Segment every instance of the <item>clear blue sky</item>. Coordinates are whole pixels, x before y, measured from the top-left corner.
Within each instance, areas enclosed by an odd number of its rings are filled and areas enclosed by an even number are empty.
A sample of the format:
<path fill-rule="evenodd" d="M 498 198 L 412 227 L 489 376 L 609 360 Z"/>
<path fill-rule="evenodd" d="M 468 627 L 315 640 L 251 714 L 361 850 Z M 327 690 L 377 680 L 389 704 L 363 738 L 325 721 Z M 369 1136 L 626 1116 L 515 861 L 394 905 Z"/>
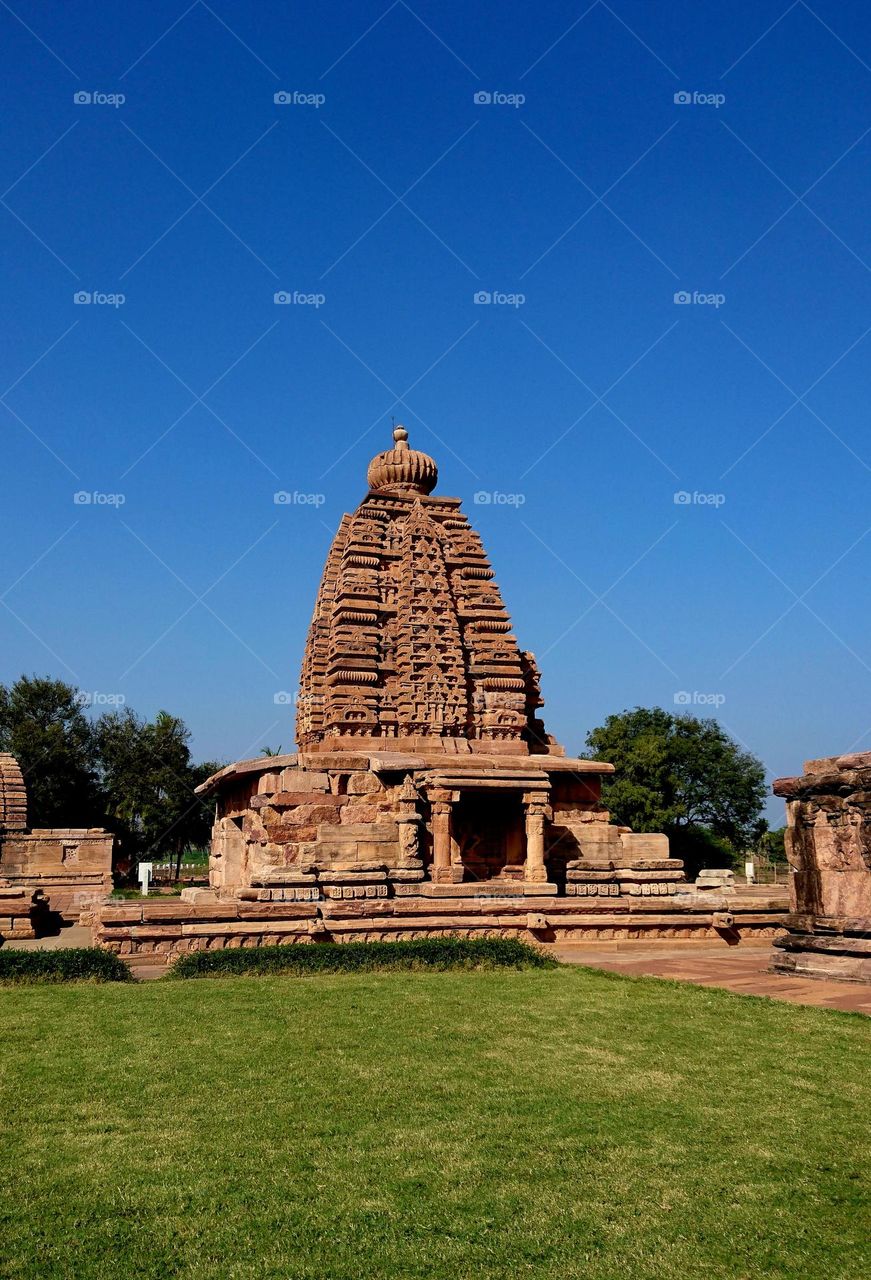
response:
<path fill-rule="evenodd" d="M 340 516 L 361 499 L 367 460 L 388 443 L 392 414 L 440 464 L 440 492 L 462 496 L 487 545 L 521 642 L 542 664 L 548 724 L 572 752 L 609 712 L 690 696 L 765 760 L 771 776 L 796 771 L 804 757 L 871 746 L 871 449 L 868 426 L 871 337 L 871 21 L 862 0 L 572 3 L 201 3 L 2 4 L 2 313 L 2 679 L 49 672 L 150 714 L 164 706 L 190 723 L 196 755 L 229 759 L 293 741 L 292 713 L 274 695 L 293 690 L 323 557 Z M 326 299 L 275 305 L 278 290 Z M 126 300 L 76 305 L 77 290 Z M 276 490 L 324 499 L 274 504 Z M 475 304 L 476 291 L 526 300 Z M 77 491 L 125 500 L 75 503 Z M 678 291 L 715 300 L 675 303 Z"/>

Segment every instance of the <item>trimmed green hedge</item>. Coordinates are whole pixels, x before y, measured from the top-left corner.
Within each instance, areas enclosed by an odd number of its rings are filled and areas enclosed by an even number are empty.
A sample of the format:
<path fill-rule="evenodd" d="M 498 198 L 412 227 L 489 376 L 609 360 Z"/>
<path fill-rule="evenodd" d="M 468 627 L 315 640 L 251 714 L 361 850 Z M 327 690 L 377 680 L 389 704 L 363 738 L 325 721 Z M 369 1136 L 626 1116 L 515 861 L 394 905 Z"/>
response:
<path fill-rule="evenodd" d="M 478 939 L 429 938 L 412 941 L 271 946 L 191 952 L 178 958 L 167 977 L 191 978 L 246 974 L 259 975 L 286 973 L 296 975 L 345 972 L 367 972 L 383 970 L 444 970 L 458 968 L 532 968 L 555 967 L 557 962 L 532 946 L 514 939 L 484 938 Z"/>
<path fill-rule="evenodd" d="M 82 981 L 100 982 L 131 981 L 133 976 L 126 962 L 116 955 L 100 948 L 61 948 L 53 950 L 19 950 L 2 947 L 0 951 L 0 984 L 54 983 Z"/>

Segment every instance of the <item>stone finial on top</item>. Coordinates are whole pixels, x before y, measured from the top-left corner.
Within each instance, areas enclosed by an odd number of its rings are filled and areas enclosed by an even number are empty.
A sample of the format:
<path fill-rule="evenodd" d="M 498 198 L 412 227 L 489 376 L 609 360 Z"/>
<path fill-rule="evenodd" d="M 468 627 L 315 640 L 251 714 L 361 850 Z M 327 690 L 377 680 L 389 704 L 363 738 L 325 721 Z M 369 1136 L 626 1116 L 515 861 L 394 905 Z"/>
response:
<path fill-rule="evenodd" d="M 380 492 L 413 493 L 427 495 L 434 489 L 438 478 L 438 470 L 435 462 L 430 456 L 410 448 L 408 444 L 408 432 L 404 426 L 398 424 L 393 431 L 394 447 L 379 454 L 370 462 L 367 477 L 370 490 Z"/>

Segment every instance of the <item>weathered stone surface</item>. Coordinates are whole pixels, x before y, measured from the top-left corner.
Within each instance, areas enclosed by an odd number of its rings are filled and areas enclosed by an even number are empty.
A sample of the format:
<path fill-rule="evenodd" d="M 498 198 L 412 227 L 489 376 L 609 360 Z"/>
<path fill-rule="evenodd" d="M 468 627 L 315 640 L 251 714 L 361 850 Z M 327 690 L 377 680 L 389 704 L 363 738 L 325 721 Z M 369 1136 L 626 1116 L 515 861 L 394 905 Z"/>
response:
<path fill-rule="evenodd" d="M 252 797 L 251 807 L 255 809 L 262 809 L 268 807 L 279 809 L 289 808 L 297 806 L 319 806 L 330 805 L 340 807 L 348 803 L 349 796 L 309 791 L 280 791 L 267 795 L 260 794 Z"/>
<path fill-rule="evenodd" d="M 378 806 L 371 804 L 349 803 L 343 810 L 341 814 L 341 825 L 370 824 L 377 823 L 380 813 Z"/>
<path fill-rule="evenodd" d="M 775 969 L 862 981 L 871 980 L 871 753 L 865 752 L 807 761 L 804 776 L 776 779 L 773 790 L 787 800 L 786 854 L 793 873 L 790 880 L 793 913 L 790 919 L 790 930 L 773 962 Z"/>
<path fill-rule="evenodd" d="M 347 783 L 347 793 L 352 796 L 369 795 L 384 792 L 384 786 L 377 774 L 367 771 L 354 771 L 349 777 Z"/>
<path fill-rule="evenodd" d="M 42 896 L 43 910 L 49 910 L 70 921 L 77 920 L 81 912 L 101 901 L 112 890 L 112 860 L 115 837 L 100 828 L 63 828 L 26 830 L 26 793 L 20 769 L 12 755 L 0 753 L 0 881 L 23 891 L 29 904 L 38 890 Z M 23 923 L 19 922 L 0 930 L 0 936 L 22 936 Z"/>

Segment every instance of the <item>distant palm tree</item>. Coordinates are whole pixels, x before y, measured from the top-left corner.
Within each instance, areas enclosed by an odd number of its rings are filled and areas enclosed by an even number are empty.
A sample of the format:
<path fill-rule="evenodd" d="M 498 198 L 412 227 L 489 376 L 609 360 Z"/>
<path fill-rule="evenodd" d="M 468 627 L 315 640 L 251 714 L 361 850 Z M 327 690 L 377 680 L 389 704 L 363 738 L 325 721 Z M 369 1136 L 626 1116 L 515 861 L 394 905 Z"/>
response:
<path fill-rule="evenodd" d="M 267 747 L 262 748 L 262 756 L 266 757 L 279 756 L 282 752 L 282 748 L 280 744 L 278 748 L 274 749 Z"/>

